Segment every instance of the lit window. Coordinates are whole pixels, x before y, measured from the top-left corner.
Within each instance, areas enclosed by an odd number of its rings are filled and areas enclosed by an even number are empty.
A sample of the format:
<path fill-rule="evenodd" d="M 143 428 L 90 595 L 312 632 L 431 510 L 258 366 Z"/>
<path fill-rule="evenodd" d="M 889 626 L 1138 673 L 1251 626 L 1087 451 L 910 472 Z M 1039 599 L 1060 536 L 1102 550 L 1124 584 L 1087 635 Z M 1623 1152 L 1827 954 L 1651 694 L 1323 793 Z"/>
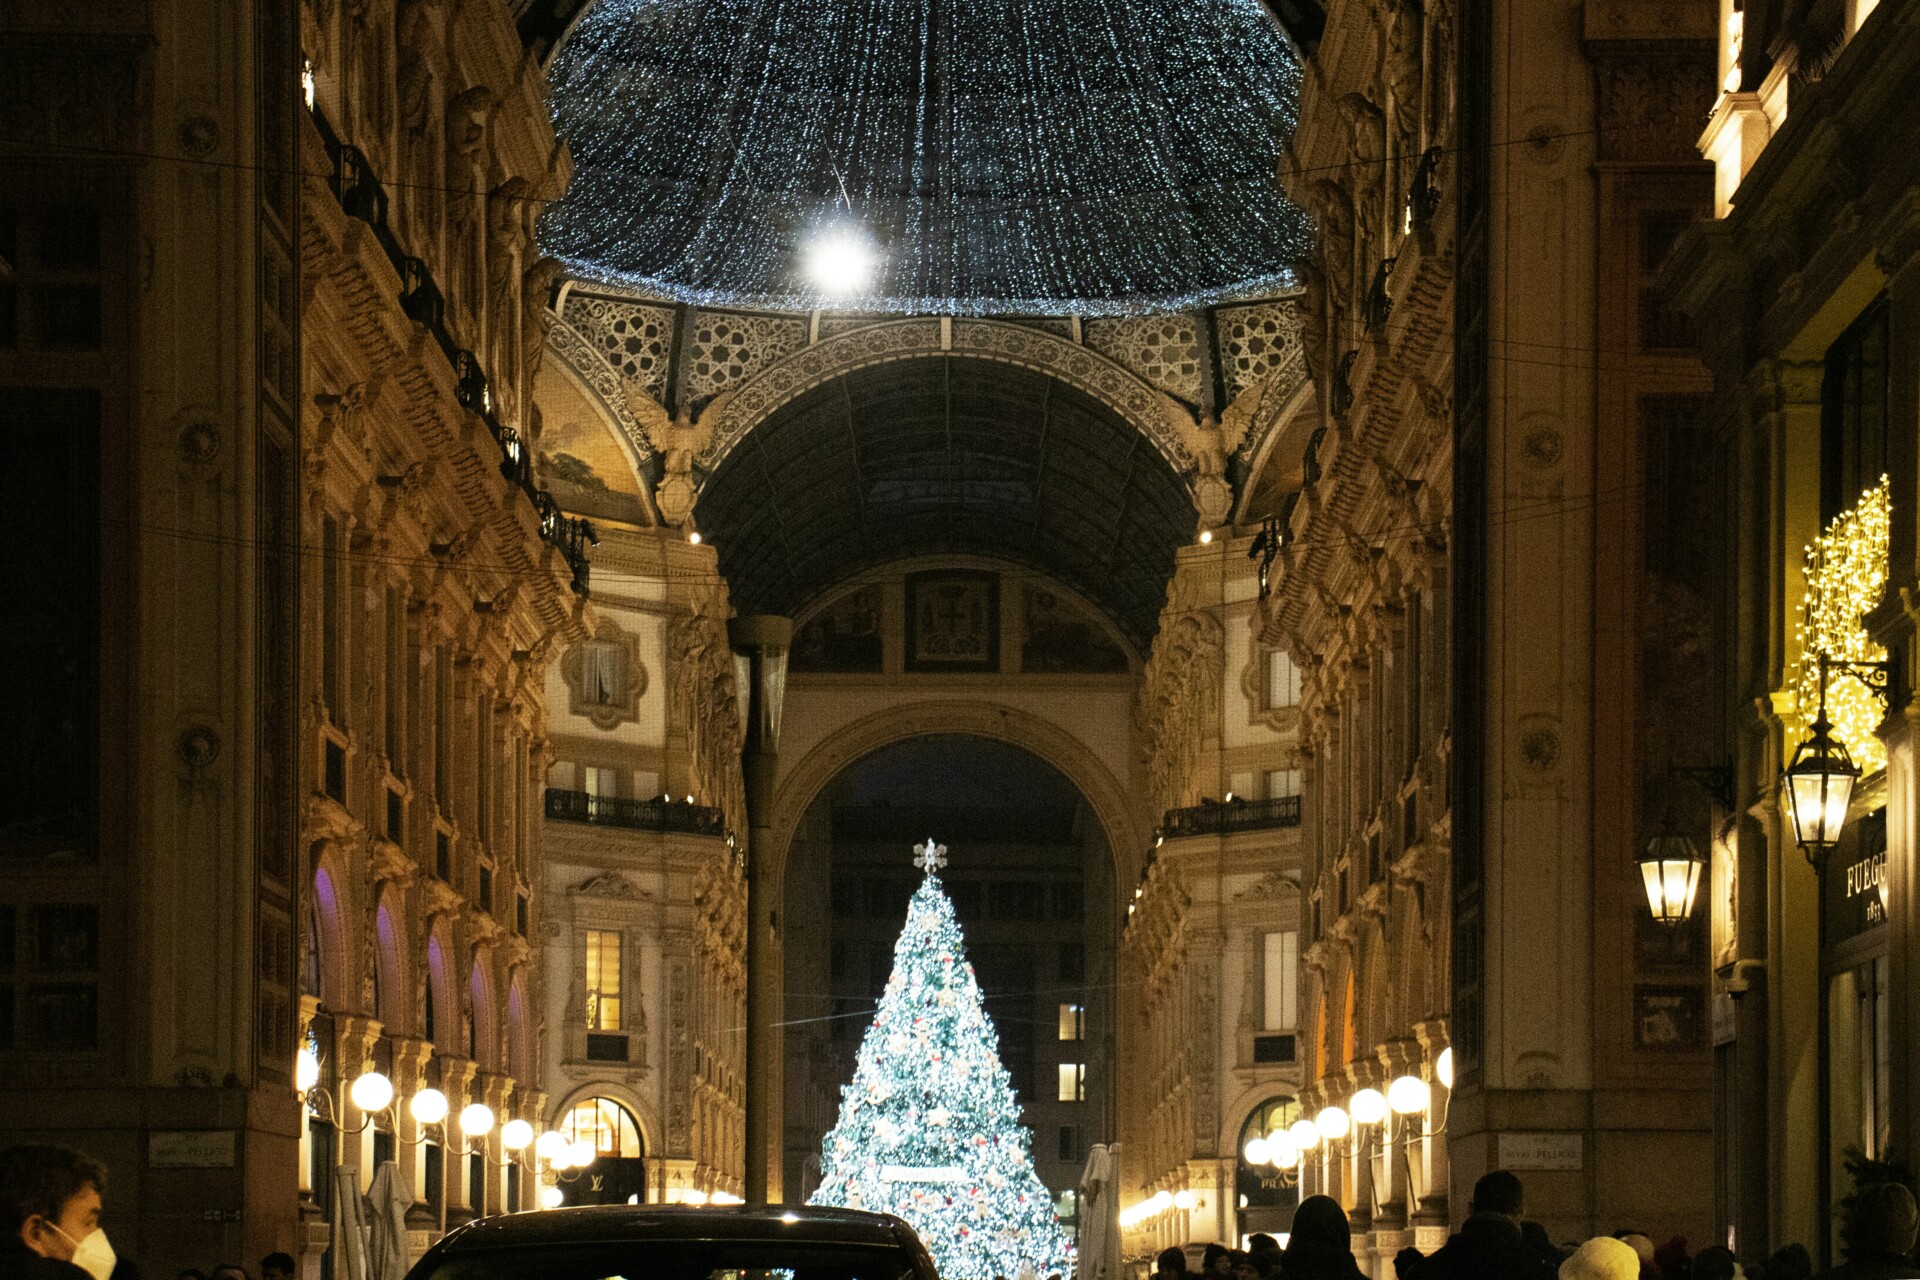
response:
<path fill-rule="evenodd" d="M 1058 1038 L 1062 1041 L 1078 1041 L 1084 1038 L 1084 1005 L 1062 1002 L 1059 1006 L 1059 1021 Z"/>
<path fill-rule="evenodd" d="M 1079 1102 L 1085 1100 L 1085 1063 L 1060 1063 L 1058 1069 L 1058 1100 L 1064 1102 Z"/>
<path fill-rule="evenodd" d="M 1269 770 L 1266 774 L 1266 794 L 1268 799 L 1296 798 L 1301 795 L 1301 771 L 1297 769 Z"/>
<path fill-rule="evenodd" d="M 583 771 L 584 792 L 590 797 L 610 799 L 617 796 L 616 770 L 593 766 L 584 766 Z"/>
<path fill-rule="evenodd" d="M 1264 1029 L 1268 1031 L 1291 1030 L 1296 1024 L 1298 933 L 1290 930 L 1265 933 L 1263 938 L 1264 982 Z"/>
<path fill-rule="evenodd" d="M 589 706 L 619 707 L 624 697 L 623 661 L 624 653 L 620 643 L 606 641 L 590 641 L 584 645 L 582 653 L 581 680 L 582 702 Z"/>
<path fill-rule="evenodd" d="M 1284 650 L 1270 650 L 1267 655 L 1265 689 L 1267 710 L 1275 710 L 1297 707 L 1301 699 L 1301 676 L 1289 653 Z"/>
<path fill-rule="evenodd" d="M 589 1031 L 617 1031 L 621 1029 L 621 935 L 616 931 L 588 930 L 586 934 L 586 951 L 587 1027 Z"/>

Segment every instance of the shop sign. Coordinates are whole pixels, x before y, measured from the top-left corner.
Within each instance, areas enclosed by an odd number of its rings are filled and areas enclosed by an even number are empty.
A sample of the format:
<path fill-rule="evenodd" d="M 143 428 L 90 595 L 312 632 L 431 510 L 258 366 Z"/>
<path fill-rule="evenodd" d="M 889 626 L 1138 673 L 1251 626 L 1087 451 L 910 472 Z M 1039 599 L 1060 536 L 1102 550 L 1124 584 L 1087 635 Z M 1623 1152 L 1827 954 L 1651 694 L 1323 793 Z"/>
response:
<path fill-rule="evenodd" d="M 1858 825 L 1858 840 L 1842 843 L 1832 854 L 1825 871 L 1824 898 L 1827 943 L 1832 944 L 1855 938 L 1886 923 L 1889 891 L 1884 810 L 1866 816 Z"/>
<path fill-rule="evenodd" d="M 1569 1132 L 1502 1132 L 1497 1135 L 1498 1168 L 1517 1171 L 1577 1171 L 1584 1167 L 1584 1142 L 1582 1134 Z"/>
<path fill-rule="evenodd" d="M 236 1137 L 232 1130 L 193 1130 L 189 1131 L 154 1131 L 149 1134 L 148 1165 L 153 1168 L 231 1168 L 236 1164 Z"/>

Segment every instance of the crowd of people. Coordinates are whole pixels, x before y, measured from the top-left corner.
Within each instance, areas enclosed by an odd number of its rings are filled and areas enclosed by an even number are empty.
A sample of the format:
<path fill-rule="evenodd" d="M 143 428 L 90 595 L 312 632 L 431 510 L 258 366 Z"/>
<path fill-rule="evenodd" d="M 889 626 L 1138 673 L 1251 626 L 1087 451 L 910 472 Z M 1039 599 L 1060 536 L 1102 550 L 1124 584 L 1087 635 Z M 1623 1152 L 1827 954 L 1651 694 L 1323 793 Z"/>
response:
<path fill-rule="evenodd" d="M 1511 1172 L 1495 1171 L 1477 1181 L 1462 1229 L 1430 1256 L 1408 1247 L 1393 1259 L 1397 1280 L 1815 1280 L 1809 1251 L 1796 1243 L 1744 1268 L 1731 1251 L 1715 1245 L 1690 1256 L 1682 1239 L 1659 1246 L 1643 1231 L 1629 1230 L 1557 1247 L 1542 1226 L 1526 1218 L 1522 1183 Z M 0 1280 L 139 1280 L 130 1264 L 118 1258 L 101 1225 L 106 1173 L 99 1161 L 69 1147 L 24 1144 L 0 1151 Z M 1284 1248 L 1274 1236 L 1252 1235 L 1246 1252 L 1208 1244 L 1198 1275 L 1190 1271 L 1185 1250 L 1169 1247 L 1157 1259 L 1153 1280 L 1362 1280 L 1345 1209 L 1329 1197 L 1315 1195 L 1299 1204 Z M 1847 1261 L 1821 1274 L 1818 1280 L 1920 1280 L 1913 1253 L 1920 1233 L 1920 1209 L 1907 1186 L 1888 1183 L 1863 1188 L 1854 1196 L 1845 1234 Z M 255 1280 L 244 1267 L 232 1263 L 181 1272 L 176 1280 Z M 275 1252 L 261 1261 L 259 1280 L 294 1280 L 294 1261 L 288 1254 Z"/>
<path fill-rule="evenodd" d="M 1494 1171 L 1476 1182 L 1467 1218 L 1444 1246 L 1429 1255 L 1407 1247 L 1392 1262 L 1397 1280 L 1816 1280 L 1810 1252 L 1797 1243 L 1743 1266 L 1730 1249 L 1714 1245 L 1692 1255 L 1679 1237 L 1658 1245 L 1647 1232 L 1629 1229 L 1581 1242 L 1556 1245 L 1542 1225 L 1526 1218 L 1523 1185 L 1511 1172 Z M 1250 1236 L 1245 1252 L 1216 1244 L 1206 1245 L 1199 1273 L 1190 1272 L 1187 1251 L 1177 1247 L 1164 1250 L 1157 1259 L 1153 1280 L 1361 1280 L 1364 1274 L 1353 1252 L 1348 1215 L 1336 1200 L 1316 1194 L 1298 1205 L 1285 1246 L 1267 1234 Z M 1920 1275 L 1913 1253 L 1920 1233 L 1920 1209 L 1908 1187 L 1893 1182 L 1864 1189 L 1856 1196 L 1846 1236 L 1847 1261 L 1820 1274 L 1817 1280 L 1916 1280 Z"/>

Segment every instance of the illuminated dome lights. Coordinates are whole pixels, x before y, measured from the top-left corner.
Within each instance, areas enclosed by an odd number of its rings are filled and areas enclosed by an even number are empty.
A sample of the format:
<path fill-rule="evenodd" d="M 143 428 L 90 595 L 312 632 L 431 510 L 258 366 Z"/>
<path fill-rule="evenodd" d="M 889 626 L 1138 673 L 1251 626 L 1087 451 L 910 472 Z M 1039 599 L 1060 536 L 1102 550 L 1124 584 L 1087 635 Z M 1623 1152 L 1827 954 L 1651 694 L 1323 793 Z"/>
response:
<path fill-rule="evenodd" d="M 1329 1141 L 1337 1141 L 1346 1137 L 1350 1131 L 1351 1125 L 1349 1114 L 1343 1109 L 1337 1106 L 1331 1106 L 1321 1110 L 1315 1118 L 1315 1124 L 1322 1137 Z"/>
<path fill-rule="evenodd" d="M 1431 1095 L 1430 1085 L 1416 1076 L 1404 1075 L 1392 1081 L 1386 1095 L 1390 1107 L 1396 1114 L 1411 1115 L 1427 1110 Z"/>
<path fill-rule="evenodd" d="M 1288 1134 L 1296 1150 L 1303 1153 L 1314 1149 L 1319 1144 L 1321 1137 L 1320 1130 L 1313 1121 L 1303 1119 L 1294 1123 L 1289 1129 Z"/>
<path fill-rule="evenodd" d="M 673 301 L 803 312 L 833 305 L 887 313 L 1103 315 L 1179 309 L 1288 289 L 1310 246 L 1310 220 L 1285 199 L 1274 176 L 1296 120 L 1300 71 L 1261 0 L 1000 0 L 981 6 L 950 0 L 596 0 L 560 47 L 548 70 L 557 129 L 575 161 L 570 188 L 541 218 L 540 244 L 575 274 Z M 846 216 L 864 228 L 871 254 L 835 255 L 828 271 L 809 247 L 834 242 L 833 222 Z"/>
<path fill-rule="evenodd" d="M 1355 1093 L 1348 1103 L 1353 1121 L 1362 1125 L 1379 1124 L 1388 1115 L 1389 1107 L 1387 1099 L 1379 1090 L 1367 1087 Z"/>

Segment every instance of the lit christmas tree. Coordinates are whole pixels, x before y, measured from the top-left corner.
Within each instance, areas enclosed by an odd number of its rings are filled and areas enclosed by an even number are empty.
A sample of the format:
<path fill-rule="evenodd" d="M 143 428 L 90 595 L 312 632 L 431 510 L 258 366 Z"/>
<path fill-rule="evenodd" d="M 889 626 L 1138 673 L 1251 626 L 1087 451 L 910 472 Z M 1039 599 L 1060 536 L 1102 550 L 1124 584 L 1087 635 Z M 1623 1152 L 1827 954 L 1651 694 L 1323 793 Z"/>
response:
<path fill-rule="evenodd" d="M 853 1080 L 843 1088 L 839 1119 L 824 1141 L 821 1184 L 810 1202 L 893 1213 L 910 1222 L 928 1246 L 944 1280 L 975 1280 L 1070 1272 L 1073 1250 L 1055 1216 L 1050 1194 L 1036 1175 L 1008 1074 L 999 1062 L 996 1033 L 985 1015 L 973 969 L 965 958 L 961 930 L 938 875 L 946 850 L 930 841 L 915 850 L 926 877 L 910 902 L 905 925 L 896 945 L 893 971 L 859 1051 Z"/>

